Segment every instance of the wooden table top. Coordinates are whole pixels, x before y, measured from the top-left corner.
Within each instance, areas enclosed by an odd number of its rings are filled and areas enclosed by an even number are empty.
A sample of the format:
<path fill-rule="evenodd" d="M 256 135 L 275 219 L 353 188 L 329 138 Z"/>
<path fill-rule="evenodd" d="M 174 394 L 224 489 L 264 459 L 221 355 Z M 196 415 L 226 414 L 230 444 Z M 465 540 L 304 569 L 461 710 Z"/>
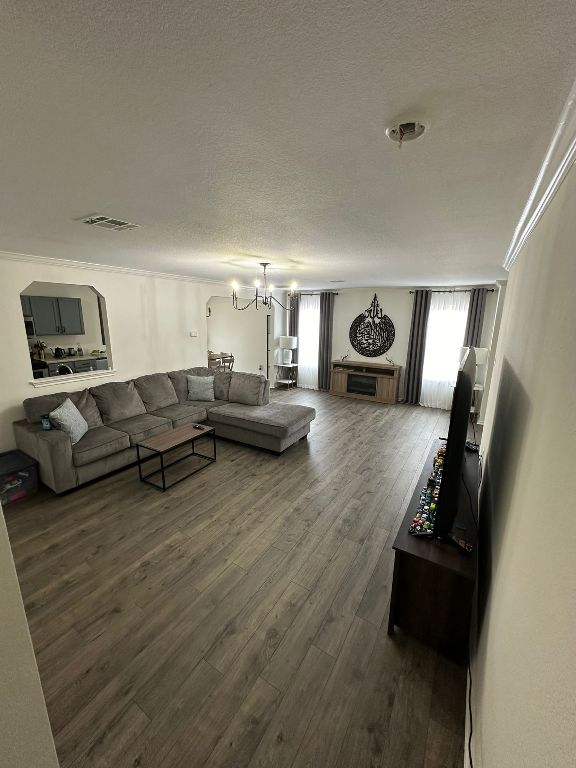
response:
<path fill-rule="evenodd" d="M 139 446 L 148 449 L 161 453 L 181 445 L 194 439 L 213 432 L 214 428 L 209 426 L 199 425 L 187 424 L 149 438 L 138 443 Z"/>

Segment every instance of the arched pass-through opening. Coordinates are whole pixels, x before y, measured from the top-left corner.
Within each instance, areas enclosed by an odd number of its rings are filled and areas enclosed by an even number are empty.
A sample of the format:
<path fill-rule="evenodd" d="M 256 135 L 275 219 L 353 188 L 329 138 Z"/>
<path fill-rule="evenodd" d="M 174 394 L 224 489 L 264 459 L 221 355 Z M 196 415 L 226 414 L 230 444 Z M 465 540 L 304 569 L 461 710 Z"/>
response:
<path fill-rule="evenodd" d="M 33 282 L 21 292 L 20 299 L 33 380 L 63 376 L 85 375 L 95 371 L 104 371 L 112 368 L 112 358 L 105 298 L 92 286 L 57 283 Z"/>

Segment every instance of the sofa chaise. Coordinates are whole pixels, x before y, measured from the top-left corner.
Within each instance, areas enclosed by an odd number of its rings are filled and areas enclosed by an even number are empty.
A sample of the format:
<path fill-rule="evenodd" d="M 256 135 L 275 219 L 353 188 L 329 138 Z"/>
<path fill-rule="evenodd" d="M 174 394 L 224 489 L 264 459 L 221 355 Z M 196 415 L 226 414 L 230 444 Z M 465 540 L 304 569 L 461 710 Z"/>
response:
<path fill-rule="evenodd" d="M 58 494 L 66 491 L 136 462 L 136 443 L 149 437 L 188 423 L 204 422 L 213 426 L 217 436 L 280 453 L 308 434 L 316 410 L 307 406 L 269 402 L 269 383 L 264 376 L 230 371 L 214 371 L 203 366 L 190 369 L 147 375 L 125 382 L 112 382 L 79 391 L 55 393 L 27 399 L 23 402 L 26 419 L 14 422 L 14 433 L 18 448 L 38 461 L 41 480 Z M 69 397 L 85 419 L 89 429 L 75 445 L 66 433 L 57 429 L 43 431 L 40 417 L 51 412 L 64 402 Z M 187 375 L 214 377 L 214 401 L 189 400 Z"/>

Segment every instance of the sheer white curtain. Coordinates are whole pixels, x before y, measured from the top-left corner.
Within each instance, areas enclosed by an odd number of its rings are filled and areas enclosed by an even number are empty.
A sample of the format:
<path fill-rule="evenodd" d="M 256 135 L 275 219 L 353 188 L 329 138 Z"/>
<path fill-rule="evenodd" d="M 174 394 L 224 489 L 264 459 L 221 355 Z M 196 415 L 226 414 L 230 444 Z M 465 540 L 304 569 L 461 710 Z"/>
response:
<path fill-rule="evenodd" d="M 298 333 L 298 385 L 303 388 L 318 389 L 318 366 L 320 319 L 320 295 L 310 295 L 302 294 L 300 298 Z"/>
<path fill-rule="evenodd" d="M 451 408 L 453 391 L 459 366 L 460 350 L 463 342 L 470 298 L 470 292 L 437 292 L 432 294 L 427 328 L 420 405 L 448 410 Z"/>

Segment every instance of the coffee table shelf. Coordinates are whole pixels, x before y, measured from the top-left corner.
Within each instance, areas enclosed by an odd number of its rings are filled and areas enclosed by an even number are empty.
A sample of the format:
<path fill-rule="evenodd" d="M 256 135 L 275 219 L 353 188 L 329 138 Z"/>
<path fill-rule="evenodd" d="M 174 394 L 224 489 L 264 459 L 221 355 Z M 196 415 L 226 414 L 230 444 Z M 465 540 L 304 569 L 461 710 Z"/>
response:
<path fill-rule="evenodd" d="M 190 477 L 216 461 L 216 448 L 215 431 L 213 427 L 193 424 L 188 424 L 160 434 L 139 442 L 136 446 L 139 476 L 140 480 L 161 491 L 165 491 L 180 482 Z M 202 464 L 183 476 L 169 483 L 166 480 L 166 470 L 179 463 L 193 457 L 198 457 L 203 460 Z M 213 456 L 196 451 L 195 442 L 203 438 L 212 436 Z M 169 462 L 164 461 L 166 456 L 170 451 L 190 443 L 191 451 Z M 143 466 L 155 458 L 159 458 L 161 467 L 144 475 Z M 151 451 L 153 455 L 141 456 L 141 450 Z M 150 478 L 160 474 L 161 482 L 156 482 Z"/>

